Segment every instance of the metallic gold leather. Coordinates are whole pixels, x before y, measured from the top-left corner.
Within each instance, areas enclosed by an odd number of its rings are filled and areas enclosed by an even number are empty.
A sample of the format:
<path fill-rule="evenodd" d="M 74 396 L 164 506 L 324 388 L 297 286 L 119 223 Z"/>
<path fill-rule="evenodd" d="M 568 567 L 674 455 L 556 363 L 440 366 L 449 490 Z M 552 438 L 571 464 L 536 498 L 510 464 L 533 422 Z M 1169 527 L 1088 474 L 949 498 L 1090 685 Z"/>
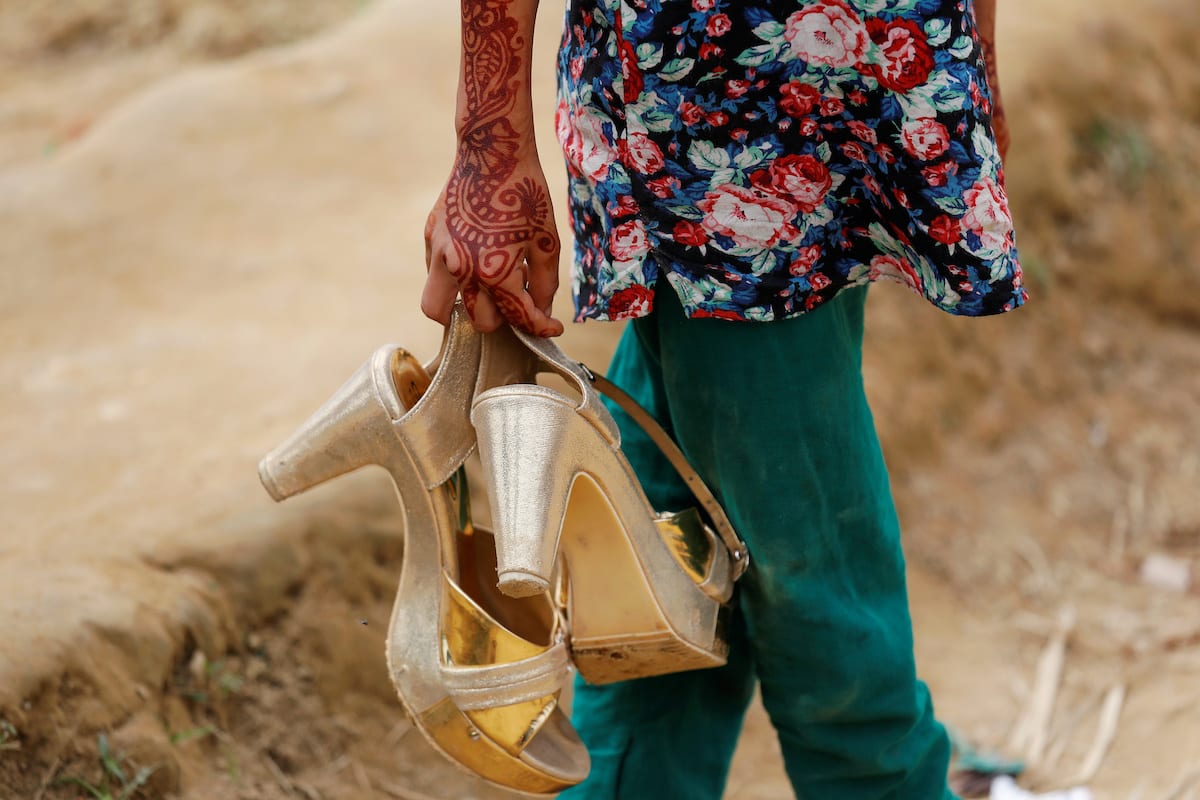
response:
<path fill-rule="evenodd" d="M 443 575 L 442 602 L 442 684 L 458 702 L 460 709 L 472 710 L 525 701 L 557 693 L 567 681 L 569 664 L 566 649 L 556 631 L 544 630 L 545 644 L 531 642 L 507 630 L 462 591 L 449 575 Z"/>
<path fill-rule="evenodd" d="M 555 373 L 576 387 L 581 398 L 576 411 L 595 426 L 600 433 L 610 444 L 620 447 L 620 433 L 615 421 L 591 385 L 590 375 L 579 363 L 568 358 L 551 339 L 531 336 L 521 331 L 514 331 L 514 335 L 537 358 L 537 370 Z"/>
<path fill-rule="evenodd" d="M 750 555 L 745 544 L 738 535 L 720 503 L 671 437 L 653 417 L 622 389 L 601 375 L 593 372 L 580 363 L 580 367 L 586 374 L 591 384 L 626 412 L 652 440 L 677 472 L 708 516 L 727 552 L 731 569 L 731 580 L 735 581 L 742 576 L 749 567 Z"/>
<path fill-rule="evenodd" d="M 479 713 L 482 727 L 456 706 L 441 684 L 444 620 L 449 614 L 452 628 L 458 623 L 442 593 L 447 582 L 453 583 L 459 569 L 457 538 L 464 509 L 456 482 L 429 483 L 439 475 L 453 477 L 476 440 L 466 415 L 475 387 L 484 338 L 474 332 L 461 307 L 456 310 L 437 362 L 438 368 L 420 399 L 408 407 L 423 383 L 410 358 L 395 346 L 382 347 L 300 430 L 265 458 L 259 468 L 265 487 L 279 500 L 366 464 L 377 464 L 389 471 L 400 496 L 405 540 L 404 559 L 387 639 L 388 668 L 401 701 L 425 736 L 455 763 L 499 785 L 530 792 L 555 792 L 581 781 L 588 772 L 588 753 L 561 712 L 553 695 Z M 475 606 L 473 623 L 482 633 L 446 648 L 461 658 L 527 652 L 537 654 L 553 650 L 554 635 L 548 630 L 543 642 L 523 643 Z"/>
<path fill-rule="evenodd" d="M 406 408 L 412 408 L 427 391 L 432 380 L 428 371 L 409 353 L 405 350 L 398 348 L 392 354 L 390 365 L 392 380 L 402 405 Z"/>
<path fill-rule="evenodd" d="M 643 676 L 723 663 L 724 643 L 716 639 L 721 603 L 707 594 L 677 560 L 676 552 L 658 531 L 654 513 L 617 444 L 569 398 L 550 389 L 532 384 L 493 388 L 476 396 L 472 411 L 493 516 L 501 590 L 509 592 L 505 577 L 514 573 L 517 591 L 526 589 L 534 578 L 549 587 L 560 547 L 571 585 L 569 594 L 572 646 L 580 673 L 592 683 L 616 679 L 611 656 L 625 648 L 636 655 L 637 673 L 621 670 L 620 677 Z M 573 516 L 569 530 L 565 530 L 579 480 L 587 480 L 597 488 L 586 520 Z M 584 405 L 597 394 L 581 377 Z"/>
<path fill-rule="evenodd" d="M 661 513 L 655 521 L 660 533 L 675 556 L 677 561 L 705 593 L 722 603 L 731 600 L 734 580 L 729 561 L 730 553 L 711 528 L 705 524 L 697 509 L 690 508 L 673 514 Z"/>
<path fill-rule="evenodd" d="M 681 512 L 659 514 L 655 520 L 656 527 L 675 556 L 678 563 L 697 584 L 702 583 L 707 577 L 713 561 L 713 551 L 712 542 L 696 509 L 687 509 Z"/>
<path fill-rule="evenodd" d="M 559 792 L 579 782 L 586 774 L 576 779 L 557 778 L 542 772 L 526 769 L 511 753 L 481 734 L 473 722 L 459 710 L 448 697 L 416 716 L 415 722 L 437 748 L 459 763 L 471 762 L 479 775 L 491 777 L 492 782 L 520 791 L 536 794 L 551 794 Z"/>
<path fill-rule="evenodd" d="M 406 451 L 413 455 L 425 488 L 430 489 L 447 481 L 475 447 L 469 421 L 469 413 L 484 338 L 475 331 L 465 313 L 453 315 L 445 336 L 441 366 L 433 378 L 441 383 L 436 395 L 425 395 L 408 411 L 402 407 L 394 416 L 396 433 Z M 387 394 L 385 388 L 381 386 L 381 394 Z"/>

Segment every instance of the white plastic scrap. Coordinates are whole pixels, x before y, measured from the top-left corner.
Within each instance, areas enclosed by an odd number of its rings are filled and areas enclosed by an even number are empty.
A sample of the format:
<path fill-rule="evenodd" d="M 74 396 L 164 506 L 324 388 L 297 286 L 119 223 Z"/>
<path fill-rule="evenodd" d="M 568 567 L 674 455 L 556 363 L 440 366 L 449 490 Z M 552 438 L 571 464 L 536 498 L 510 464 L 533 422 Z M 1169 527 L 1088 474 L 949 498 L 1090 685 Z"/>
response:
<path fill-rule="evenodd" d="M 1035 794 L 1019 788 L 1011 776 L 1003 775 L 995 778 L 991 784 L 989 800 L 1093 800 L 1093 795 L 1090 790 L 1084 787 L 1078 787 L 1064 791 L 1041 794 Z"/>

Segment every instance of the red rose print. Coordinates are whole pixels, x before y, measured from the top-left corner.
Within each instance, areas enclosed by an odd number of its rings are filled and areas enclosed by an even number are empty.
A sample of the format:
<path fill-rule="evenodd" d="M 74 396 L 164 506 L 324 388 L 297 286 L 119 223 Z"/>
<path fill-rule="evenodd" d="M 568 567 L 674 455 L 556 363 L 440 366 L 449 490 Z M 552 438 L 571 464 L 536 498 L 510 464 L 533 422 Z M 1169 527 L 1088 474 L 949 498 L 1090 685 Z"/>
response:
<path fill-rule="evenodd" d="M 557 104 L 555 115 L 555 123 L 556 137 L 563 151 L 569 175 L 573 176 L 581 174 L 582 150 L 582 138 L 578 130 L 574 126 L 570 109 L 567 102 L 563 101 Z"/>
<path fill-rule="evenodd" d="M 647 189 L 655 196 L 662 199 L 671 198 L 680 187 L 680 182 L 677 178 L 670 176 L 660 178 L 651 180 L 647 182 Z"/>
<path fill-rule="evenodd" d="M 599 119 L 591 115 L 573 115 L 563 103 L 556 114 L 556 130 L 565 154 L 568 167 L 572 172 L 585 175 L 592 180 L 606 179 L 610 168 L 617 160 L 617 152 L 612 149 L 611 137 L 606 134 Z"/>
<path fill-rule="evenodd" d="M 889 22 L 873 16 L 866 22 L 870 37 L 879 47 L 881 54 L 881 64 L 864 64 L 864 71 L 876 77 L 881 86 L 899 93 L 905 93 L 927 81 L 934 66 L 933 52 L 919 23 L 909 19 L 895 19 Z"/>
<path fill-rule="evenodd" d="M 965 192 L 964 196 L 967 206 L 967 211 L 962 220 L 963 227 L 977 235 L 983 247 L 1007 252 L 1013 247 L 1012 233 L 1013 223 L 1004 189 L 989 177 L 984 177 Z"/>
<path fill-rule="evenodd" d="M 631 195 L 621 195 L 615 203 L 609 203 L 609 213 L 614 217 L 618 217 L 634 215 L 639 212 L 639 207 L 636 201 Z"/>
<path fill-rule="evenodd" d="M 888 255 L 874 256 L 870 264 L 871 274 L 876 277 L 882 276 L 897 279 L 919 290 L 923 287 L 923 283 L 920 274 L 907 259 Z"/>
<path fill-rule="evenodd" d="M 772 191 L 771 172 L 767 169 L 760 168 L 749 174 L 748 179 L 753 187 L 766 191 Z"/>
<path fill-rule="evenodd" d="M 571 218 L 579 253 L 573 288 L 577 317 L 639 317 L 653 304 L 644 265 L 663 241 L 675 255 L 709 263 L 702 277 L 684 270 L 669 277 L 703 306 L 697 316 L 757 320 L 792 316 L 819 305 L 844 285 L 887 277 L 906 283 L 948 312 L 983 316 L 1021 305 L 1023 299 L 1011 219 L 985 117 L 989 91 L 978 50 L 949 52 L 974 32 L 969 1 L 751 0 L 747 9 L 729 0 L 678 0 L 677 13 L 656 13 L 663 0 L 627 0 L 623 17 L 585 8 L 572 9 L 560 56 L 559 95 L 566 100 L 555 120 L 569 167 Z M 946 104 L 956 98 L 981 114 L 951 113 Z M 898 170 L 916 180 L 896 180 Z"/>
<path fill-rule="evenodd" d="M 863 122 L 856 120 L 847 121 L 847 126 L 856 137 L 865 142 L 873 145 L 877 143 L 877 138 L 875 130 Z"/>
<path fill-rule="evenodd" d="M 680 116 L 685 125 L 695 125 L 702 121 L 705 116 L 704 109 L 697 105 L 687 101 L 683 101 L 680 106 Z"/>
<path fill-rule="evenodd" d="M 948 160 L 922 169 L 922 175 L 930 187 L 940 187 L 944 186 L 948 183 L 949 177 L 957 173 L 957 164 L 953 161 Z"/>
<path fill-rule="evenodd" d="M 792 53 L 809 63 L 840 67 L 853 66 L 863 59 L 869 43 L 869 33 L 862 20 L 851 7 L 841 0 L 820 0 L 814 3 L 804 3 L 805 8 L 792 14 L 787 18 L 784 37 L 788 41 Z"/>
<path fill-rule="evenodd" d="M 812 112 L 820 100 L 820 93 L 817 88 L 797 80 L 791 80 L 781 88 L 782 98 L 780 102 L 780 108 L 788 115 L 794 117 L 801 117 Z"/>
<path fill-rule="evenodd" d="M 657 144 L 644 133 L 636 132 L 629 134 L 627 148 L 629 160 L 634 168 L 642 175 L 649 175 L 657 172 L 663 168 L 664 160 L 663 155 Z"/>
<path fill-rule="evenodd" d="M 918 118 L 905 121 L 902 126 L 902 139 L 905 150 L 915 158 L 925 161 L 932 161 L 945 153 L 949 146 L 949 133 L 943 124 L 932 118 Z"/>
<path fill-rule="evenodd" d="M 819 245 L 813 245 L 800 248 L 795 258 L 789 266 L 789 271 L 791 275 L 796 276 L 807 274 L 820 258 L 821 253 L 821 249 Z"/>
<path fill-rule="evenodd" d="M 841 147 L 843 154 L 852 159 L 864 163 L 868 161 L 867 151 L 857 142 L 845 142 Z"/>
<path fill-rule="evenodd" d="M 610 320 L 629 318 L 643 315 L 652 309 L 654 293 L 652 289 L 640 285 L 625 288 L 614 293 L 609 299 L 607 311 Z"/>
<path fill-rule="evenodd" d="M 812 155 L 787 155 L 778 158 L 771 164 L 769 170 L 771 185 L 775 192 L 787 198 L 802 212 L 810 213 L 823 203 L 826 195 L 832 184 L 832 177 L 826 165 Z"/>
<path fill-rule="evenodd" d="M 780 196 L 752 188 L 744 188 L 732 183 L 707 193 L 697 206 L 706 213 L 702 223 L 706 230 L 731 238 L 737 247 L 771 247 L 781 240 L 791 238 L 797 231 L 789 224 L 796 212 L 796 207 Z"/>
<path fill-rule="evenodd" d="M 609 244 L 609 249 L 614 259 L 621 261 L 627 261 L 643 255 L 649 251 L 649 243 L 643 223 L 638 219 L 633 219 L 616 226 L 612 232 Z"/>
<path fill-rule="evenodd" d="M 706 25 L 706 31 L 709 36 L 714 37 L 718 37 L 727 33 L 732 29 L 732 22 L 729 16 L 723 13 L 719 13 L 709 18 Z"/>
<path fill-rule="evenodd" d="M 962 239 L 962 228 L 958 220 L 945 213 L 929 224 L 929 235 L 946 245 L 957 245 Z"/>
<path fill-rule="evenodd" d="M 726 82 L 726 96 L 731 99 L 739 98 L 746 94 L 751 85 L 748 80 L 740 79 L 731 79 Z"/>
<path fill-rule="evenodd" d="M 695 222 L 681 219 L 674 227 L 672 235 L 676 242 L 685 246 L 700 247 L 708 244 L 708 238 L 703 227 Z"/>
<path fill-rule="evenodd" d="M 822 116 L 835 116 L 841 114 L 844 110 L 844 104 L 840 99 L 834 98 L 823 98 L 820 104 L 820 112 Z"/>

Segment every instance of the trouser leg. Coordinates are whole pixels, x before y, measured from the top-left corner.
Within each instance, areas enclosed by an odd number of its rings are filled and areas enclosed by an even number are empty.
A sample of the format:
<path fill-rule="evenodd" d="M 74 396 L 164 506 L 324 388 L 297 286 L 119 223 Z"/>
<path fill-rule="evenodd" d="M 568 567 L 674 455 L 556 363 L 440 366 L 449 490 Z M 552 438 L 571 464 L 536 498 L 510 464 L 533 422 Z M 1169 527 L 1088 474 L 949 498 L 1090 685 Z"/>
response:
<path fill-rule="evenodd" d="M 730 654 L 727 666 L 600 686 L 577 682 L 572 717 L 592 756 L 592 771 L 586 782 L 560 795 L 565 800 L 718 800 L 721 796 L 745 712 L 754 691 L 754 668 L 741 617 L 735 610 L 729 628 Z M 654 327 L 642 319 L 627 328 L 607 374 L 669 429 L 672 422 L 666 412 Z M 640 479 L 649 500 L 657 510 L 674 510 L 695 505 L 694 499 L 655 446 L 633 422 L 617 408 L 610 406 L 622 430 L 622 449 Z"/>
<path fill-rule="evenodd" d="M 593 776 L 565 798 L 719 797 L 755 672 L 762 681 L 764 702 L 779 735 L 788 773 L 798 797 L 818 800 L 925 799 L 951 797 L 944 782 L 949 751 L 945 733 L 933 717 L 927 690 L 915 677 L 902 555 L 886 472 L 861 384 L 862 289 L 846 291 L 826 307 L 796 319 L 763 324 L 684 319 L 674 295 L 662 288 L 656 313 L 631 325 L 614 361 L 612 376 L 669 426 L 694 465 L 716 491 L 751 550 L 754 566 L 740 584 L 729 666 L 605 687 L 580 686 L 575 720 L 594 757 Z M 667 465 L 623 415 L 618 414 L 625 449 L 657 508 L 676 508 L 692 502 Z"/>
<path fill-rule="evenodd" d="M 752 554 L 752 568 L 739 585 L 739 600 L 765 706 L 778 732 L 789 776 L 798 797 L 816 800 L 939 800 L 951 796 L 945 786 L 949 747 L 945 732 L 934 718 L 926 687 L 916 679 L 902 552 L 888 478 L 860 378 L 864 288 L 847 290 L 809 315 L 762 324 L 685 319 L 673 293 L 661 288 L 654 320 L 659 338 L 663 393 L 676 438 L 704 478 L 714 486 Z"/>

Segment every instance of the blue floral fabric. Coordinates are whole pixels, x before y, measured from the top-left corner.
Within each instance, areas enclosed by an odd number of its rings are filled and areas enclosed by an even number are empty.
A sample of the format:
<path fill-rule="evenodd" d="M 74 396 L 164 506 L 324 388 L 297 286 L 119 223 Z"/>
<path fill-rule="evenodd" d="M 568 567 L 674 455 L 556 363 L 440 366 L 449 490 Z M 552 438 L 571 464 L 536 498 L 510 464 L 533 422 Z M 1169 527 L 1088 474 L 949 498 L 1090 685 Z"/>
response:
<path fill-rule="evenodd" d="M 578 318 L 625 319 L 649 313 L 658 276 L 664 271 L 689 316 L 768 321 L 804 313 L 848 287 L 886 277 L 904 283 L 947 312 L 975 317 L 1012 310 L 1026 300 L 999 158 L 991 126 L 991 99 L 970 0 L 570 0 L 559 58 L 559 100 L 555 126 L 567 160 L 575 249 L 574 296 Z"/>

